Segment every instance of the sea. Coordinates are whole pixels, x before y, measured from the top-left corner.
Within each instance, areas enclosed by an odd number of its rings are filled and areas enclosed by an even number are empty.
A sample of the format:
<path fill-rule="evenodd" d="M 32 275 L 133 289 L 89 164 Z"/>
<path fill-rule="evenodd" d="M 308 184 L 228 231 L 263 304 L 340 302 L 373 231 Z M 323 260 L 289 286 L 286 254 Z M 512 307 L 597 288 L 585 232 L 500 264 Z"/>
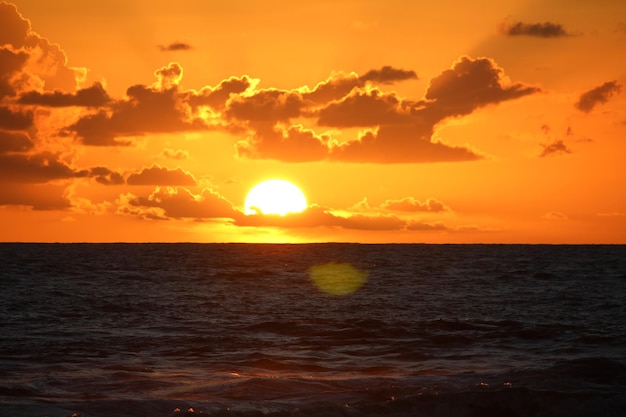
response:
<path fill-rule="evenodd" d="M 5 243 L 0 244 L 0 417 L 25 417 L 334 416 L 515 417 L 538 416 L 626 416 L 626 245 L 466 245 L 325 243 L 315 244 L 51 244 Z"/>

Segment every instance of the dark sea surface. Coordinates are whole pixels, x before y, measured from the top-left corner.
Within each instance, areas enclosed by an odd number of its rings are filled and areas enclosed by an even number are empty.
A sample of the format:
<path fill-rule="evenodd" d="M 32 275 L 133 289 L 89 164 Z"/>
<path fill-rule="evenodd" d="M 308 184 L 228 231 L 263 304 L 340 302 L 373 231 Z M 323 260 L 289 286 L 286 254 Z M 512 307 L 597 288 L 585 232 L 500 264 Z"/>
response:
<path fill-rule="evenodd" d="M 221 416 L 626 416 L 626 246 L 494 245 L 375 245 L 335 244 L 275 245 L 239 244 L 0 244 L 0 416 L 108 417 L 217 415 Z M 312 277 L 321 275 L 337 296 L 319 289 Z M 359 289 L 352 278 L 367 279 Z"/>

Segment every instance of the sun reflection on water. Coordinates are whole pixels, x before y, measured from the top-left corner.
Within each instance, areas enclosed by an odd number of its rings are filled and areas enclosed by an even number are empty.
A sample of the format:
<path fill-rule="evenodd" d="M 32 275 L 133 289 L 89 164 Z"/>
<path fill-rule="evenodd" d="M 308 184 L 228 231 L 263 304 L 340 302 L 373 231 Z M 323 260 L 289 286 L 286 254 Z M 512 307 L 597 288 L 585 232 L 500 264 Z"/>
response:
<path fill-rule="evenodd" d="M 341 263 L 332 262 L 324 264 L 312 266 L 308 271 L 310 277 L 314 285 L 320 290 L 326 293 L 339 296 L 351 294 L 361 288 L 367 280 L 368 273 L 366 271 L 358 270 L 348 263 Z"/>

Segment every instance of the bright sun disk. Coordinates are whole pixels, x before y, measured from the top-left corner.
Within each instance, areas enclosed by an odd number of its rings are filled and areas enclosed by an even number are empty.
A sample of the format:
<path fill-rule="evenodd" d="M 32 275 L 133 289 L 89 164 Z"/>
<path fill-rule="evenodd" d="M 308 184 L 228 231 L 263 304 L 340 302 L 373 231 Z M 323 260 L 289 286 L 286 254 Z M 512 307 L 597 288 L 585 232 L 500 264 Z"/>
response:
<path fill-rule="evenodd" d="M 244 211 L 246 215 L 257 214 L 274 214 L 283 216 L 289 213 L 296 213 L 304 211 L 307 207 L 307 202 L 305 197 L 301 190 L 295 185 L 289 181 L 278 179 L 274 179 L 261 182 L 250 190 L 246 197 L 244 205 Z"/>

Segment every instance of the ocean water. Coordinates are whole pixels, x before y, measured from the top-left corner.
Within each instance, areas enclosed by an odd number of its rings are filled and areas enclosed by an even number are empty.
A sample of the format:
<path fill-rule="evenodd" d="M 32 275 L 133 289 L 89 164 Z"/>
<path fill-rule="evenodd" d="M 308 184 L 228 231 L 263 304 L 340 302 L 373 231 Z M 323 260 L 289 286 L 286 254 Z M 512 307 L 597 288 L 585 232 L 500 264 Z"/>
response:
<path fill-rule="evenodd" d="M 0 416 L 62 417 L 221 416 L 626 416 L 626 246 L 494 245 L 369 245 L 345 244 L 263 245 L 251 244 L 0 244 Z"/>

